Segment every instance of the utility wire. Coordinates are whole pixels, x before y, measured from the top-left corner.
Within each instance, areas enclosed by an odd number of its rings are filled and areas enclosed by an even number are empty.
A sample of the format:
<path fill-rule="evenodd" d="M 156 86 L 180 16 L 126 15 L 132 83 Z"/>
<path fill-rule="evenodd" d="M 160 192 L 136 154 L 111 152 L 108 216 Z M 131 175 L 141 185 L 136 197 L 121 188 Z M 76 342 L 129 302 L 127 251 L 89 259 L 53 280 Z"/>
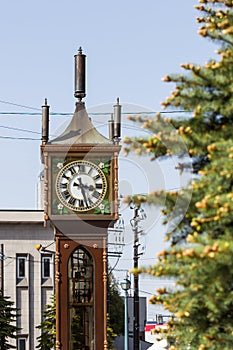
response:
<path fill-rule="evenodd" d="M 41 134 L 41 132 L 34 131 L 26 129 L 12 127 L 8 126 L 0 125 L 0 128 L 22 132 L 26 132 L 34 134 Z M 135 126 L 131 125 L 124 126 L 125 129 L 134 130 L 141 130 L 146 133 L 150 134 L 152 133 L 148 131 L 143 129 L 143 130 Z M 38 140 L 40 139 L 29 138 L 27 139 L 32 140 Z M 104 125 L 102 122 L 96 122 L 96 124 L 100 124 L 100 123 Z M 3 137 L 2 135 L 2 138 L 7 138 L 11 139 L 11 137 Z M 54 135 L 50 135 L 50 137 L 55 137 Z M 18 139 L 16 137 L 12 139 Z"/>
<path fill-rule="evenodd" d="M 14 137 L 4 136 L 0 136 L 0 139 L 4 139 L 15 140 L 28 140 L 33 141 L 37 140 L 35 141 L 42 140 L 38 138 L 39 139 L 33 138 L 19 137 Z"/>
<path fill-rule="evenodd" d="M 41 132 L 34 131 L 25 129 L 12 127 L 0 125 L 0 128 L 3 128 L 11 130 L 20 131 L 31 133 L 37 134 L 41 134 Z"/>
<path fill-rule="evenodd" d="M 1 103 L 9 105 L 12 105 L 23 108 L 35 110 L 40 110 L 41 112 L 41 108 L 31 107 L 32 106 L 23 105 L 11 102 L 10 101 L 0 100 L 0 104 Z M 153 114 L 158 113 L 158 112 L 149 111 L 151 112 L 145 111 L 147 112 L 123 112 L 123 114 Z M 168 112 L 164 111 L 159 112 L 159 113 L 164 114 L 171 113 L 190 113 L 190 112 L 183 110 L 179 110 L 177 111 L 172 111 Z M 97 112 L 95 113 L 89 113 L 92 115 L 108 115 L 112 113 L 107 112 L 103 113 Z M 50 114 L 53 115 L 70 115 L 73 113 L 54 113 L 54 112 Z M 11 113 L 13 112 L 0 112 L 0 114 L 13 114 Z M 27 113 L 33 115 L 39 115 L 42 113 L 29 113 L 31 112 Z M 26 113 L 20 112 L 18 113 L 14 112 L 13 113 L 14 114 L 24 114 Z"/>
<path fill-rule="evenodd" d="M 0 99 L 0 103 L 11 105 L 14 105 L 15 106 L 29 109 L 40 110 L 39 108 L 32 107 L 19 104 L 14 103 L 12 102 L 1 100 Z"/>
<path fill-rule="evenodd" d="M 152 111 L 124 112 L 120 113 L 124 115 L 129 115 L 152 114 L 158 114 L 156 113 L 165 114 L 185 113 L 191 113 L 193 112 L 182 110 L 179 110 L 175 111 Z M 0 115 L 36 115 L 41 116 L 41 112 L 8 112 L 2 111 L 1 113 L 0 111 Z M 74 114 L 74 112 L 50 112 L 50 115 L 53 116 L 70 116 Z M 110 115 L 113 113 L 109 112 L 88 112 L 89 115 L 97 116 L 100 115 Z"/>

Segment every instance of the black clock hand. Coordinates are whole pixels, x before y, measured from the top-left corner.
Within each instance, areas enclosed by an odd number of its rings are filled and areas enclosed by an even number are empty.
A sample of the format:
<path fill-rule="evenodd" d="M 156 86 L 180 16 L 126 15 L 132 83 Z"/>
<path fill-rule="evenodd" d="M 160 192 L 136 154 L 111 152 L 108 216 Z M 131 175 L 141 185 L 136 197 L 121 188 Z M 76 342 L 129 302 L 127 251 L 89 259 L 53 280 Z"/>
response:
<path fill-rule="evenodd" d="M 94 190 L 94 186 L 92 185 L 81 184 L 83 185 L 81 186 L 85 189 L 89 189 L 87 190 L 92 191 Z M 76 183 L 73 183 L 73 187 L 74 186 L 80 187 L 80 184 Z"/>
<path fill-rule="evenodd" d="M 94 190 L 94 186 L 93 185 L 89 185 L 88 187 L 88 185 L 84 185 L 84 188 L 90 190 L 88 191 L 93 191 Z"/>
<path fill-rule="evenodd" d="M 84 191 L 84 186 L 82 182 L 81 178 L 78 178 L 79 183 L 80 187 L 83 197 L 84 201 L 86 206 L 88 206 L 88 204 L 85 189 Z"/>

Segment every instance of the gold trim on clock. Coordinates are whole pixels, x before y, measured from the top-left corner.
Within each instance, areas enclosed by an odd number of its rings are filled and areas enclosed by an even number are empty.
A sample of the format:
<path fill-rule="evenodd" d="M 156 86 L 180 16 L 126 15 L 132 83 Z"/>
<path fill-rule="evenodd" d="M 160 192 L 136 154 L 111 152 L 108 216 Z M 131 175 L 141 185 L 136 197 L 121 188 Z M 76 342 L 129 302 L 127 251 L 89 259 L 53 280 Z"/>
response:
<path fill-rule="evenodd" d="M 107 180 L 104 173 L 99 166 L 92 162 L 84 160 L 77 160 L 69 163 L 62 167 L 57 176 L 55 186 L 57 196 L 61 204 L 67 208 L 73 211 L 84 213 L 94 209 L 100 205 L 105 198 L 107 191 Z"/>

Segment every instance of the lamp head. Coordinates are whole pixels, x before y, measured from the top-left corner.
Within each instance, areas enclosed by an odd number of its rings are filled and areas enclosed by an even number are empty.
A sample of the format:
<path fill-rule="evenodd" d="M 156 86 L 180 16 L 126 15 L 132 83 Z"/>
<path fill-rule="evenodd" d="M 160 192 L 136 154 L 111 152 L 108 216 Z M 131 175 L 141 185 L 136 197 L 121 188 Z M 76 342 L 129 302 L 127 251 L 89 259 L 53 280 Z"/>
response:
<path fill-rule="evenodd" d="M 37 244 L 35 247 L 36 250 L 39 251 L 41 251 L 39 250 L 43 247 L 42 246 L 41 244 Z"/>
<path fill-rule="evenodd" d="M 121 283 L 121 287 L 124 291 L 128 291 L 130 289 L 131 283 L 129 279 L 125 278 Z"/>

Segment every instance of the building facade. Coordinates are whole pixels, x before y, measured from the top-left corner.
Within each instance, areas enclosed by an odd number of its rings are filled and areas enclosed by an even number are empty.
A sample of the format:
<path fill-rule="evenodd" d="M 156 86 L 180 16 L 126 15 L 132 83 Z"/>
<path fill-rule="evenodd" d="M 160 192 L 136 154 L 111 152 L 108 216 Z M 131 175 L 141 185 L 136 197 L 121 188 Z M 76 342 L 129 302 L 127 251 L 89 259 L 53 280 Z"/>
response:
<path fill-rule="evenodd" d="M 11 340 L 12 345 L 16 346 L 17 350 L 30 350 L 35 349 L 38 343 L 37 338 L 40 334 L 40 330 L 36 327 L 42 322 L 42 316 L 45 305 L 50 303 L 50 299 L 54 292 L 54 252 L 55 248 L 54 241 L 54 234 L 52 228 L 48 225 L 44 227 L 43 211 L 27 210 L 0 210 L 0 233 L 1 255 L 1 272 L 0 279 L 3 292 L 5 296 L 10 297 L 10 300 L 14 302 L 14 306 L 19 309 L 20 316 L 17 319 L 17 325 L 19 329 L 16 340 Z M 39 245 L 49 248 L 40 250 L 35 249 Z"/>

